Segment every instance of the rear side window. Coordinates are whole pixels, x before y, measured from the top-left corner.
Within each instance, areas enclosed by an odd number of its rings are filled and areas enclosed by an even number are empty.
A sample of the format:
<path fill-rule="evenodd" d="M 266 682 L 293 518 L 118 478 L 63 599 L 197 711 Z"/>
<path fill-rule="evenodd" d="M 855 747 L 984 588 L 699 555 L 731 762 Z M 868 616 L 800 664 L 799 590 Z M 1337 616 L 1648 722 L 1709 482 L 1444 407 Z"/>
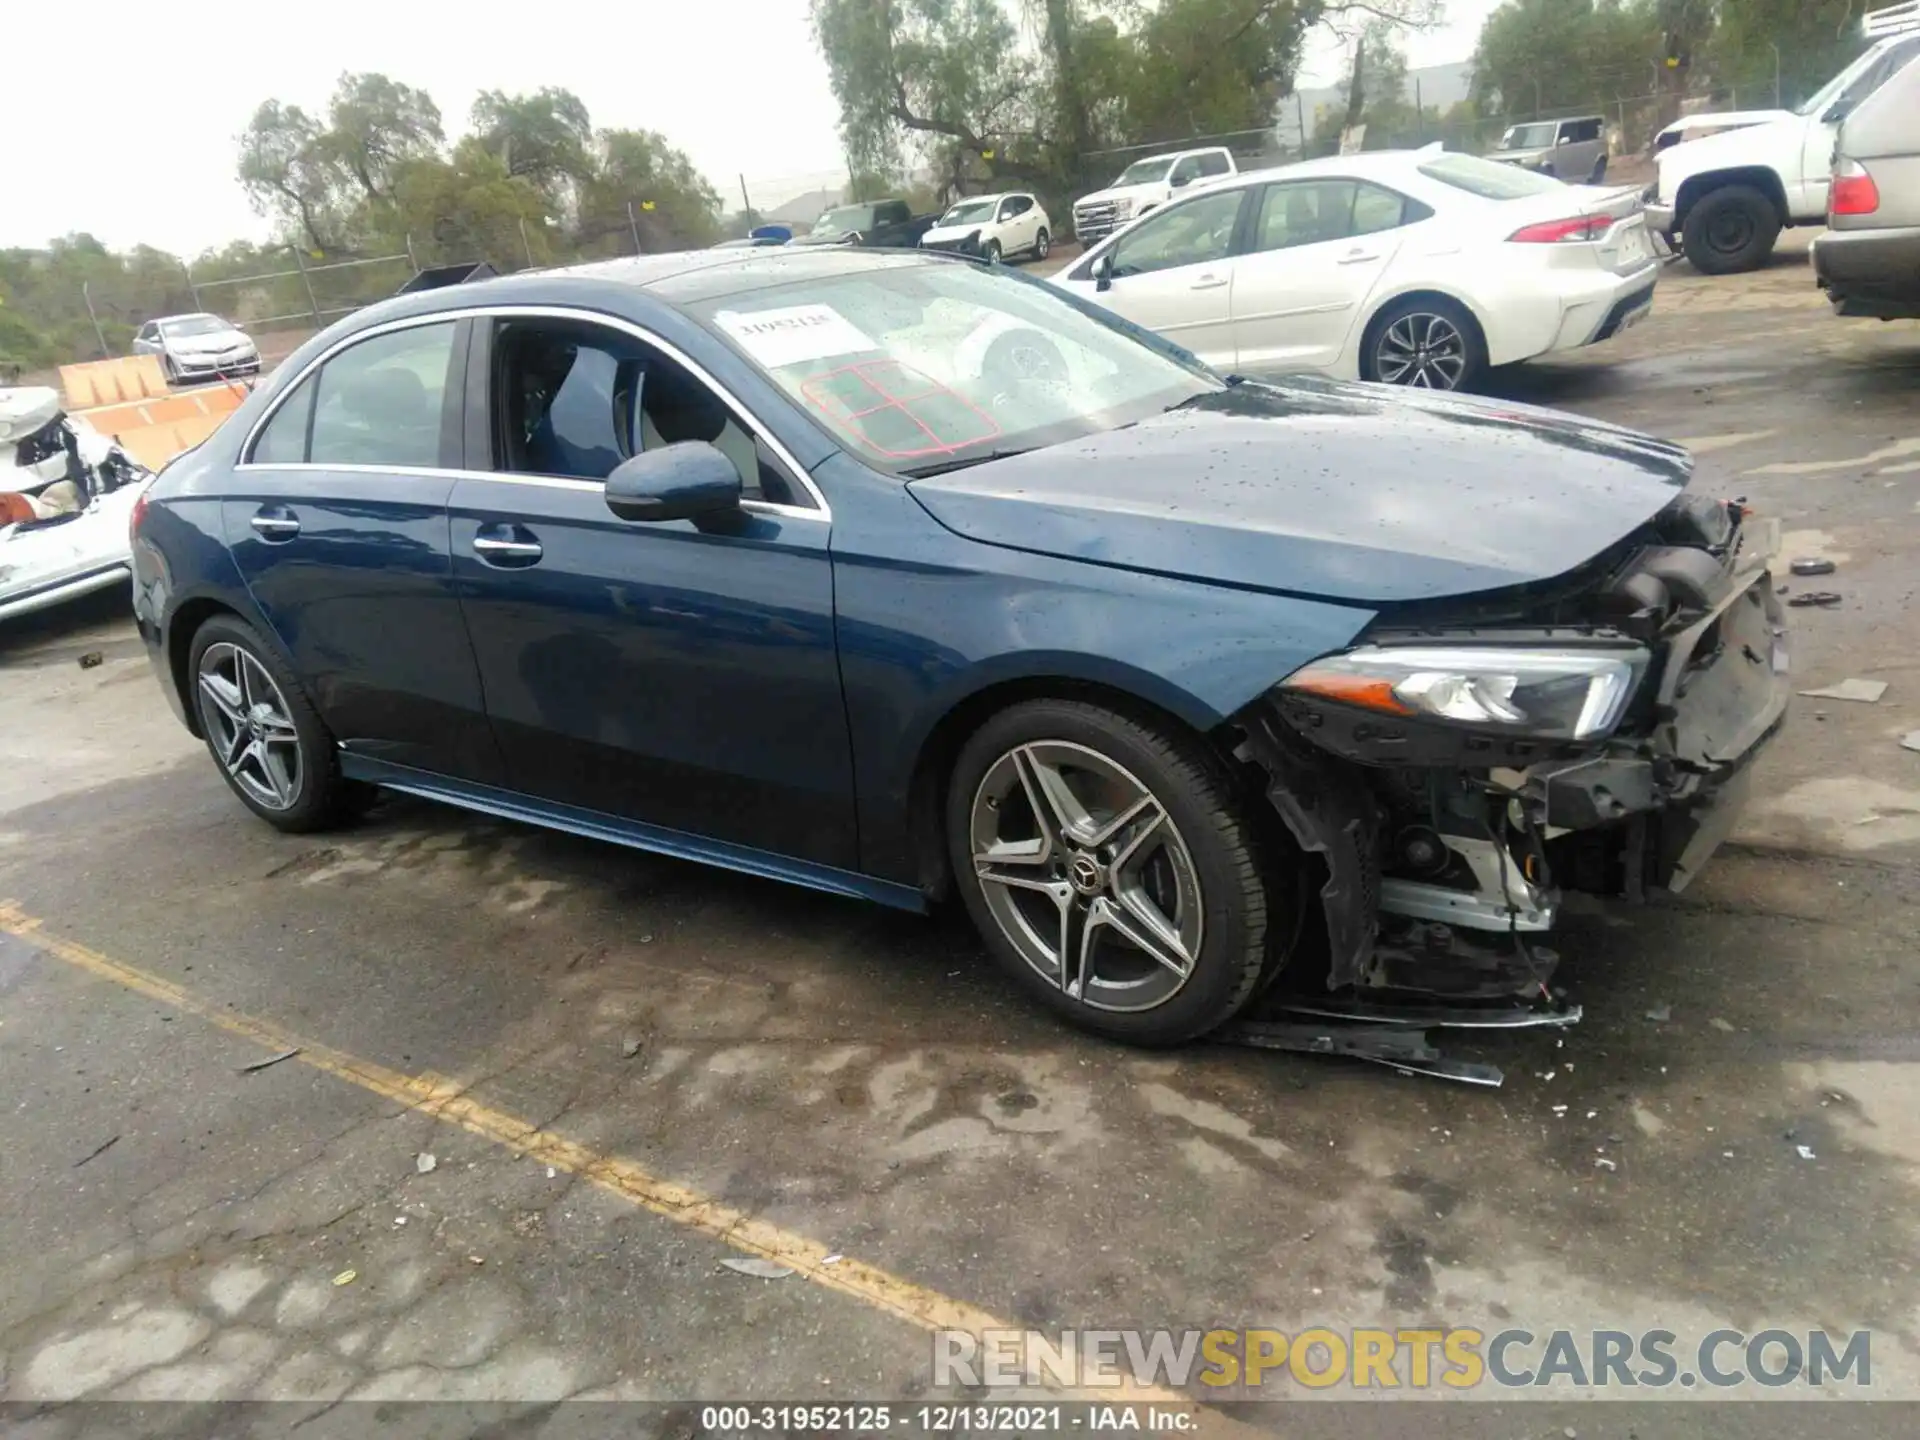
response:
<path fill-rule="evenodd" d="M 1214 152 L 1199 157 L 1199 166 L 1201 175 L 1210 177 L 1228 173 L 1230 168 L 1228 157 L 1222 153 Z"/>
<path fill-rule="evenodd" d="M 318 377 L 307 377 L 279 406 L 255 443 L 250 460 L 256 464 L 296 464 L 306 461 L 309 428 Z"/>
<path fill-rule="evenodd" d="M 446 322 L 418 326 L 375 337 L 355 345 L 328 361 L 318 374 L 310 430 L 309 458 L 313 463 L 432 467 L 440 464 L 445 394 L 456 323 Z"/>

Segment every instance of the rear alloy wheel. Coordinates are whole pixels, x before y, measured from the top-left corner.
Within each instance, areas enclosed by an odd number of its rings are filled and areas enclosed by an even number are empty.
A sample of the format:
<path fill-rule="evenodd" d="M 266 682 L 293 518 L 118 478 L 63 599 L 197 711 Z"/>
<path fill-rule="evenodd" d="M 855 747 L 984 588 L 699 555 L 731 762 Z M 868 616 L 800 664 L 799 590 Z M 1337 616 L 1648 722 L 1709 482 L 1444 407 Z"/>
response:
<path fill-rule="evenodd" d="M 1697 271 L 1713 276 L 1745 272 L 1760 268 L 1771 254 L 1782 223 L 1773 202 L 1757 188 L 1733 184 L 1712 191 L 1691 205 L 1681 230 L 1685 256 Z"/>
<path fill-rule="evenodd" d="M 216 616 L 196 632 L 190 656 L 193 701 L 207 746 L 230 788 L 250 810 L 280 830 L 297 833 L 327 828 L 363 806 L 369 789 L 342 779 L 335 741 L 288 670 L 251 627 L 233 616 Z"/>
<path fill-rule="evenodd" d="M 1268 933 L 1267 894 L 1255 838 L 1238 790 L 1198 743 L 1089 704 L 1038 700 L 1014 707 L 989 721 L 963 749 L 949 788 L 948 841 L 968 909 L 996 957 L 1021 985 L 1055 1012 L 1095 1033 L 1148 1046 L 1180 1043 L 1215 1029 L 1246 1005 L 1262 976 Z"/>
<path fill-rule="evenodd" d="M 1476 322 L 1460 307 L 1446 300 L 1417 298 L 1390 306 L 1370 324 L 1362 358 L 1362 378 L 1388 384 L 1445 391 L 1466 390 L 1477 384 L 1486 366 L 1485 345 Z"/>
<path fill-rule="evenodd" d="M 1037 261 L 1045 260 L 1050 252 L 1050 236 L 1048 230 L 1042 226 L 1037 234 L 1034 250 L 1034 256 Z"/>

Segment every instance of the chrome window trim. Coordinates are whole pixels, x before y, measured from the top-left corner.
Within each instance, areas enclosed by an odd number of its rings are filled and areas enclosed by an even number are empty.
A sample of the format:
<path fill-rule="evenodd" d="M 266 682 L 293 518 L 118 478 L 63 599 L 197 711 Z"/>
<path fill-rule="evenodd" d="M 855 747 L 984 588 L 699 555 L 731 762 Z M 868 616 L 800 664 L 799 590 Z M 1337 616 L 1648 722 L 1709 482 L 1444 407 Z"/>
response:
<path fill-rule="evenodd" d="M 831 522 L 831 508 L 809 473 L 732 392 L 678 346 L 637 323 L 600 311 L 576 307 L 544 305 L 495 305 L 439 311 L 384 322 L 341 338 L 312 360 L 283 387 L 246 435 L 235 470 L 324 470 L 475 478 L 571 487 L 603 488 L 602 482 L 563 477 L 425 467 L 361 465 L 323 465 L 310 462 L 258 463 L 250 459 L 259 436 L 283 402 L 323 365 L 340 352 L 364 340 L 406 329 L 470 319 L 525 318 L 561 319 L 609 326 L 657 349 L 715 392 L 748 430 L 768 447 L 815 501 L 815 507 L 784 505 L 766 501 L 742 500 L 742 507 L 754 511 Z"/>

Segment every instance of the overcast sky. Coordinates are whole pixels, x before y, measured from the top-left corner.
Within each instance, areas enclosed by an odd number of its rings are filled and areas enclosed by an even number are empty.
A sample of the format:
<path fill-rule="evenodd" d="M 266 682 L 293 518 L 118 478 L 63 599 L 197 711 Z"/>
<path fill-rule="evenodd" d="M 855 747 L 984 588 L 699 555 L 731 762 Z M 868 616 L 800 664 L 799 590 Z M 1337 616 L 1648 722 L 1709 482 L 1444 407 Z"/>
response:
<path fill-rule="evenodd" d="M 7 4 L 7 73 L 0 95 L 9 173 L 0 203 L 0 245 L 38 245 L 69 231 L 89 231 L 116 248 L 142 241 L 188 256 L 236 237 L 266 238 L 235 179 L 236 139 L 258 102 L 271 96 L 322 113 L 339 73 L 375 70 L 430 92 L 456 135 L 478 91 L 565 86 L 583 98 L 597 126 L 657 129 L 686 151 L 733 207 L 744 172 L 757 206 L 770 207 L 833 177 L 842 164 L 825 68 L 812 43 L 805 0 L 567 0 L 410 4 L 403 0 L 334 0 L 313 9 L 170 5 L 103 0 L 78 8 L 31 0 Z M 1446 24 L 1409 41 L 1414 66 L 1464 59 L 1495 0 L 1448 0 Z M 1321 35 L 1310 47 L 1305 85 L 1330 84 L 1340 75 L 1340 45 Z"/>

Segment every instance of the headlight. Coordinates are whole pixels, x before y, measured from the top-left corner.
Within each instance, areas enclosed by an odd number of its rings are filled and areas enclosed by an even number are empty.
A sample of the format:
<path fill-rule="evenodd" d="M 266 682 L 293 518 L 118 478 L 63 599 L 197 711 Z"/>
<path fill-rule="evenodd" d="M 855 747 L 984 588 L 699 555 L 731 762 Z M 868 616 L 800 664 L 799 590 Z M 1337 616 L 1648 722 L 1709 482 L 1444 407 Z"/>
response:
<path fill-rule="evenodd" d="M 1479 647 L 1403 646 L 1390 648 L 1363 647 L 1312 662 L 1284 680 L 1281 689 L 1401 717 L 1430 719 L 1478 728 L 1505 730 L 1542 738 L 1582 740 L 1604 736 L 1617 724 L 1648 658 L 1644 650 L 1565 650 Z"/>
<path fill-rule="evenodd" d="M 1116 219 L 1125 218 L 1131 215 L 1134 203 L 1133 199 L 1122 199 L 1115 202 L 1114 213 Z"/>

